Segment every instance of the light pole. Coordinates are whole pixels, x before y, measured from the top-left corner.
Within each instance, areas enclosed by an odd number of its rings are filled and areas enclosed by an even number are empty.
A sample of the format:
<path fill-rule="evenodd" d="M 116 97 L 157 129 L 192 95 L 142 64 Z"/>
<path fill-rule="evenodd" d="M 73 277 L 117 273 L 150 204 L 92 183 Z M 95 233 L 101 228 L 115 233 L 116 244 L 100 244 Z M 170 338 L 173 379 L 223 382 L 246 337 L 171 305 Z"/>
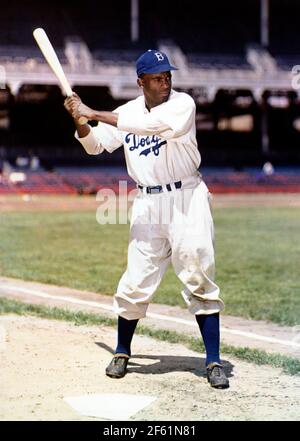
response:
<path fill-rule="evenodd" d="M 131 0 L 131 42 L 137 42 L 139 39 L 139 0 Z"/>
<path fill-rule="evenodd" d="M 267 48 L 268 48 L 269 44 L 269 0 L 261 0 L 260 3 L 260 42 L 262 47 Z"/>

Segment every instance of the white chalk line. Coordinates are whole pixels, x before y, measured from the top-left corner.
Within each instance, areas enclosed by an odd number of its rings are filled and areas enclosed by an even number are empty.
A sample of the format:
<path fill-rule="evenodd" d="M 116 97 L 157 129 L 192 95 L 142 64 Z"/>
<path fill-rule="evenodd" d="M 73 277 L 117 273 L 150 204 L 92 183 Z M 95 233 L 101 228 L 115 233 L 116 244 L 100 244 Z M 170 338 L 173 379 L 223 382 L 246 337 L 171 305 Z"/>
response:
<path fill-rule="evenodd" d="M 39 290 L 34 290 L 12 285 L 6 285 L 4 286 L 0 286 L 0 290 L 5 290 L 18 291 L 27 294 L 33 295 L 38 297 L 45 298 L 53 300 L 59 300 L 74 304 L 89 306 L 113 312 L 113 307 L 108 305 L 92 301 L 88 301 L 79 299 L 73 297 L 59 296 L 55 295 L 51 295 Z M 221 327 L 221 333 L 225 333 L 229 334 L 242 336 L 250 339 L 257 340 L 289 346 L 300 348 L 300 343 L 293 341 L 279 339 L 271 337 L 264 336 L 259 334 Z M 195 321 L 187 320 L 176 317 L 172 317 L 160 314 L 152 313 L 147 313 L 147 317 L 165 321 L 173 322 L 195 327 L 199 328 Z"/>

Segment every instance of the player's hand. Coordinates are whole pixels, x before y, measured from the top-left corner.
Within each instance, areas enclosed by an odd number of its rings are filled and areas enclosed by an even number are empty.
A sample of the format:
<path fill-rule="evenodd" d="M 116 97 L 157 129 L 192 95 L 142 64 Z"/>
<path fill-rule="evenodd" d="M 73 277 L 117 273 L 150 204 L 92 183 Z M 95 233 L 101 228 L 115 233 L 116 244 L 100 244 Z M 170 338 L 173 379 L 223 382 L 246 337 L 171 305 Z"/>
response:
<path fill-rule="evenodd" d="M 84 117 L 88 119 L 88 120 L 92 120 L 94 115 L 94 113 L 92 109 L 91 109 L 87 106 L 83 104 L 79 96 L 78 96 L 74 91 L 72 96 L 66 98 L 64 102 L 64 106 L 66 109 L 74 119 L 78 121 L 80 117 Z"/>
<path fill-rule="evenodd" d="M 80 103 L 74 106 L 72 115 L 75 120 L 79 120 L 79 118 L 83 117 L 87 119 L 88 120 L 93 120 L 94 118 L 94 113 L 93 109 L 90 108 L 81 102 Z"/>
<path fill-rule="evenodd" d="M 69 113 L 73 116 L 74 109 L 76 109 L 81 102 L 81 100 L 79 96 L 74 92 L 73 91 L 73 95 L 69 97 L 66 98 L 64 102 L 64 106 Z"/>

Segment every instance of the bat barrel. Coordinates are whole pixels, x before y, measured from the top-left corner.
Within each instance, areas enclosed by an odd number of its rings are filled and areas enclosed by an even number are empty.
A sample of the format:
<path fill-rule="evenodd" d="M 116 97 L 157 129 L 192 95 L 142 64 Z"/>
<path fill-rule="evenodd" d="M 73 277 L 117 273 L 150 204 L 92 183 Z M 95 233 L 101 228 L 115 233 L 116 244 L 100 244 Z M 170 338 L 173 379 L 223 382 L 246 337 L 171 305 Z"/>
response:
<path fill-rule="evenodd" d="M 33 35 L 39 47 L 50 67 L 56 76 L 61 85 L 66 96 L 71 97 L 73 92 L 62 68 L 61 64 L 53 47 L 45 31 L 41 28 L 38 28 L 33 31 Z M 79 124 L 85 124 L 88 120 L 82 116 L 79 120 Z"/>

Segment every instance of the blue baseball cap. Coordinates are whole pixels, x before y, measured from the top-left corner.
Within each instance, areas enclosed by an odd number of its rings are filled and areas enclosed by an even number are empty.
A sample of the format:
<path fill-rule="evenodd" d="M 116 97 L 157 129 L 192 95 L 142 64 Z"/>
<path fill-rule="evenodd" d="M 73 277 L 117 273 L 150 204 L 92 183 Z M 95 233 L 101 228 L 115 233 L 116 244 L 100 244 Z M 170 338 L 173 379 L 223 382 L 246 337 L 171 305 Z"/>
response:
<path fill-rule="evenodd" d="M 179 69 L 170 64 L 168 58 L 166 54 L 158 50 L 150 49 L 144 53 L 137 59 L 136 64 L 136 70 L 138 78 L 140 75 L 145 73 L 152 74 L 170 71 Z"/>

